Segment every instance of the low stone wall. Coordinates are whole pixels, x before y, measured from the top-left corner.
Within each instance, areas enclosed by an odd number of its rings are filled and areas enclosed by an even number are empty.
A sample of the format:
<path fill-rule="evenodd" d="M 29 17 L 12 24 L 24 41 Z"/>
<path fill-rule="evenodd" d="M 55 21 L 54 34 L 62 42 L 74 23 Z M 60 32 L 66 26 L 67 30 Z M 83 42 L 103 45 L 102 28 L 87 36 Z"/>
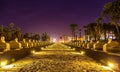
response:
<path fill-rule="evenodd" d="M 118 56 L 119 55 L 110 54 L 105 52 L 99 51 L 94 51 L 90 49 L 87 49 L 80 47 L 75 46 L 77 47 L 73 46 L 68 45 L 71 47 L 76 49 L 76 51 L 80 52 L 81 51 L 85 51 L 85 55 L 86 55 L 91 58 L 97 61 L 98 62 L 99 62 L 104 65 L 107 65 L 108 62 L 111 62 L 115 64 L 117 69 L 119 69 L 120 67 L 120 55 Z M 66 43 L 65 45 L 67 45 Z"/>
<path fill-rule="evenodd" d="M 0 55 L 0 63 L 5 60 L 9 61 L 6 63 L 9 64 L 17 60 L 25 57 L 31 54 L 31 51 L 34 51 L 32 50 L 36 51 L 40 51 L 42 47 L 46 48 L 45 47 L 53 44 L 54 43 L 50 43 L 48 44 L 47 44 L 35 47 L 29 48 L 23 48 L 19 50 L 13 50 L 7 51 L 1 54 Z"/>

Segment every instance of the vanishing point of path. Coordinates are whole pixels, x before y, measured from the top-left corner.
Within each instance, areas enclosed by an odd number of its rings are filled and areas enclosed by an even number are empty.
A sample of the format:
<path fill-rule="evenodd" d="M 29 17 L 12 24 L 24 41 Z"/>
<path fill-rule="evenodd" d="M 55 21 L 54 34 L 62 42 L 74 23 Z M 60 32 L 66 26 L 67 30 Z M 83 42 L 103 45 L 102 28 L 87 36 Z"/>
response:
<path fill-rule="evenodd" d="M 1 67 L 0 72 L 8 72 L 6 71 L 11 72 L 113 72 L 115 71 L 108 70 L 104 68 L 103 68 L 101 64 L 97 63 L 92 59 L 84 55 L 82 55 L 78 52 L 77 52 L 73 49 L 69 48 L 69 47 L 59 43 L 56 43 L 52 45 L 47 47 L 48 48 L 43 48 L 42 51 L 38 52 L 37 52 L 34 54 L 30 55 L 27 57 L 17 61 L 14 63 L 10 65 L 7 65 L 9 66 L 7 67 L 12 66 L 11 68 L 2 68 Z"/>

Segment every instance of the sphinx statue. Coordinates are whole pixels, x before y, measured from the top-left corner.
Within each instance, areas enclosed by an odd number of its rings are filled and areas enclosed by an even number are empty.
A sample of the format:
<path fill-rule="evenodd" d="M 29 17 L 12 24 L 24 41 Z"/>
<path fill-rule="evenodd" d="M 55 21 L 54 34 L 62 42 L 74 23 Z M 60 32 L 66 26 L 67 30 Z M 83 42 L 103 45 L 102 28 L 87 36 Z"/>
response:
<path fill-rule="evenodd" d="M 10 44 L 5 42 L 5 37 L 3 35 L 0 39 L 0 52 L 9 51 L 10 49 Z"/>
<path fill-rule="evenodd" d="M 17 50 L 22 49 L 22 46 L 20 42 L 18 42 L 18 38 L 13 39 L 15 40 L 10 41 L 10 46 L 12 47 L 9 47 L 13 50 Z"/>
<path fill-rule="evenodd" d="M 24 40 L 19 43 L 21 43 L 23 48 L 28 48 L 28 41 L 27 43 L 26 39 L 22 39 Z"/>

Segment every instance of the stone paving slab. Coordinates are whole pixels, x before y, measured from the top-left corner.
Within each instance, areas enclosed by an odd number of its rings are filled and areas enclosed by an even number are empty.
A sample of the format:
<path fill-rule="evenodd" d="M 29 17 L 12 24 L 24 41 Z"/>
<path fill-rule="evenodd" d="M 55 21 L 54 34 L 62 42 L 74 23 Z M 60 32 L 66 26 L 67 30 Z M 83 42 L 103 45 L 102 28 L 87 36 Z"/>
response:
<path fill-rule="evenodd" d="M 101 64 L 97 63 L 92 59 L 77 52 L 73 49 L 68 48 L 68 47 L 58 43 L 55 44 L 46 48 L 39 52 L 37 52 L 34 54 L 29 56 L 14 63 L 12 64 L 14 65 L 11 69 L 11 70 L 13 69 L 14 70 L 15 68 L 16 72 L 115 72 L 115 71 L 108 69 L 103 68 L 103 66 Z M 4 68 L 0 69 L 1 70 L 3 70 L 3 69 Z M 4 70 L 5 71 L 5 68 Z"/>

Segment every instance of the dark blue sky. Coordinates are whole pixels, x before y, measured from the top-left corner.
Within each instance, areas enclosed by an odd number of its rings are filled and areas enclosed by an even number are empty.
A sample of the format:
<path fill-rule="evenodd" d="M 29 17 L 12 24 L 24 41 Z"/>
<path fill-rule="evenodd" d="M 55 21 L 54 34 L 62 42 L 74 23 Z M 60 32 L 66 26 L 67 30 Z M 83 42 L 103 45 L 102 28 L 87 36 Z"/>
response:
<path fill-rule="evenodd" d="M 0 25 L 9 25 L 10 22 L 14 22 L 15 24 L 15 26 L 17 26 L 21 27 L 24 32 L 33 32 L 38 33 L 40 34 L 44 32 L 48 32 L 50 34 L 55 37 L 59 37 L 57 36 L 65 34 L 67 35 L 70 35 L 70 31 L 69 26 L 71 23 L 75 23 L 79 25 L 81 28 L 85 25 L 91 22 L 94 22 L 96 18 L 101 17 L 101 13 L 103 9 L 104 4 L 109 2 L 113 0 L 0 0 Z"/>

